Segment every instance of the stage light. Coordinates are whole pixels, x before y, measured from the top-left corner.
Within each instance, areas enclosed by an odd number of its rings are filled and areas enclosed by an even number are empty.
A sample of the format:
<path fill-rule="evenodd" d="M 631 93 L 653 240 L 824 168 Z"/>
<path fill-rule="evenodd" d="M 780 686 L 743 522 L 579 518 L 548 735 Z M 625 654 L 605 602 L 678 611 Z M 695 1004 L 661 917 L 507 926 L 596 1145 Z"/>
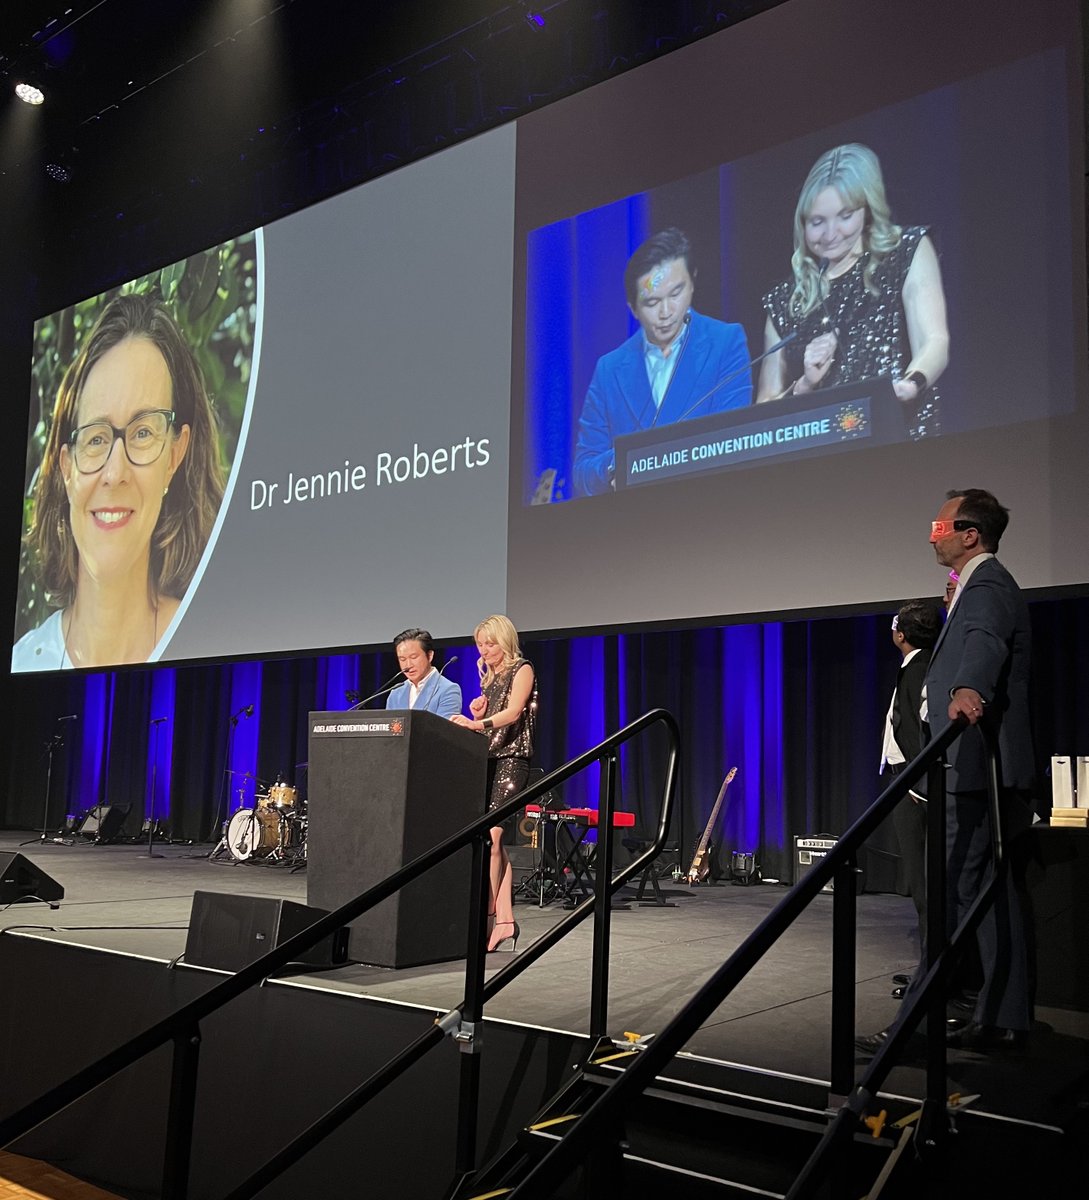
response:
<path fill-rule="evenodd" d="M 545 27 L 545 18 L 541 13 L 534 11 L 530 11 L 525 14 L 525 19 L 532 27 L 540 29 Z"/>
<path fill-rule="evenodd" d="M 730 872 L 730 880 L 732 884 L 742 886 L 750 886 L 761 883 L 761 870 L 752 851 L 734 851 L 731 857 Z"/>
<path fill-rule="evenodd" d="M 44 94 L 39 88 L 31 84 L 22 82 L 15 85 L 15 92 L 18 98 L 28 105 L 37 106 L 43 104 L 45 99 Z"/>
<path fill-rule="evenodd" d="M 63 164 L 56 162 L 49 162 L 44 168 L 47 176 L 55 182 L 63 184 L 70 182 L 71 178 L 71 173 Z"/>

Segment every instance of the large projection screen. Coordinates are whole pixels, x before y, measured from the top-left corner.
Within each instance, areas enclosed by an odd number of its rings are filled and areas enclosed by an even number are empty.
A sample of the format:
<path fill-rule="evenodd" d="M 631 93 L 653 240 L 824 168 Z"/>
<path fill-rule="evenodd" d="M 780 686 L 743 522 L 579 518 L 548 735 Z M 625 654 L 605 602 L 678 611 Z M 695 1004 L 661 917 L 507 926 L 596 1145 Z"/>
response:
<path fill-rule="evenodd" d="M 1087 442 L 1081 55 L 1075 6 L 807 3 L 789 4 L 519 122 L 509 605 L 529 628 L 565 629 L 801 612 L 940 592 L 928 527 L 948 488 L 987 487 L 1013 512 L 1001 552 L 1024 587 L 1084 584 L 1089 576 L 1086 473 L 1081 459 Z M 949 366 L 941 380 L 941 435 L 877 445 L 862 437 L 738 463 L 582 498 L 572 476 L 580 413 L 597 364 L 637 328 L 627 308 L 622 278 L 626 257 L 648 234 L 681 225 L 699 250 L 693 309 L 744 329 L 752 356 L 764 349 L 763 295 L 791 274 L 794 211 L 806 174 L 819 155 L 844 143 L 865 143 L 881 160 L 893 222 L 926 226 L 938 250 L 948 311 Z"/>
<path fill-rule="evenodd" d="M 1030 8 L 1004 0 L 980 8 L 923 0 L 909 8 L 882 0 L 796 0 L 326 202 L 41 319 L 35 324 L 22 548 L 12 670 L 252 656 L 381 645 L 405 625 L 424 624 L 440 639 L 464 637 L 485 614 L 505 610 L 527 634 L 727 620 L 865 607 L 942 590 L 926 536 L 947 487 L 988 487 L 1013 513 L 1001 554 L 1026 589 L 1089 584 L 1089 491 L 1081 458 L 1088 442 L 1082 56 L 1079 6 L 1071 0 Z M 948 360 L 926 423 L 892 396 L 894 370 L 850 378 L 847 363 L 890 361 L 888 324 L 862 345 L 864 286 L 832 316 L 844 386 L 756 405 L 761 368 L 746 365 L 769 345 L 767 294 L 793 284 L 795 206 L 811 165 L 834 148 L 862 144 L 879 161 L 892 228 L 887 267 L 933 253 L 948 332 Z M 628 258 L 652 234 L 672 226 L 689 237 L 694 283 L 682 357 L 659 409 L 641 417 L 627 387 L 647 391 L 640 340 L 623 281 Z M 120 293 L 159 300 L 202 373 L 204 401 L 182 400 L 174 367 L 173 422 L 159 459 L 145 417 L 172 402 L 120 364 L 97 327 Z M 603 437 L 620 479 L 579 483 L 586 439 Z M 918 319 L 897 284 L 882 299 L 909 359 Z M 620 442 L 601 428 L 601 413 L 626 421 Z M 798 333 L 781 361 L 798 363 L 808 334 Z M 216 414 L 214 436 L 198 432 L 202 403 Z"/>

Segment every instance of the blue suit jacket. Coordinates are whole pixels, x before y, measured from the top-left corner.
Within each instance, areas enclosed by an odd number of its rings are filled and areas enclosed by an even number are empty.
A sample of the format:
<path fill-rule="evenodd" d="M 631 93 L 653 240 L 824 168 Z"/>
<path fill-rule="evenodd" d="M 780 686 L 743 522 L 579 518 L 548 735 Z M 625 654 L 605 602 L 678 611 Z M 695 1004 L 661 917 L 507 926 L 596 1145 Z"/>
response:
<path fill-rule="evenodd" d="M 456 682 L 446 679 L 435 670 L 425 681 L 419 697 L 413 711 L 425 710 L 440 716 L 447 717 L 460 713 L 462 708 L 462 695 L 460 687 Z M 387 699 L 386 709 L 408 709 L 411 684 L 407 680 L 391 692 Z"/>
<path fill-rule="evenodd" d="M 1031 791 L 1036 781 L 1029 706 L 1029 683 L 1031 644 L 1029 613 L 1023 595 L 1007 569 L 995 558 L 981 562 L 970 575 L 933 650 L 926 679 L 928 723 L 935 732 L 945 727 L 951 689 L 964 686 L 978 691 L 986 703 L 984 720 L 998 732 L 1003 786 Z M 956 792 L 985 790 L 986 786 L 984 743 L 979 728 L 967 729 L 950 747 L 947 789 Z"/>
<path fill-rule="evenodd" d="M 609 489 L 615 461 L 613 442 L 616 436 L 750 404 L 752 396 L 751 372 L 744 369 L 750 361 L 745 335 L 741 325 L 724 323 L 692 311 L 687 336 L 660 410 L 656 410 L 644 362 L 644 337 L 641 329 L 618 348 L 601 357 L 596 365 L 579 421 L 573 473 L 575 495 L 599 494 Z M 740 375 L 690 412 L 687 411 L 721 380 L 736 370 Z"/>

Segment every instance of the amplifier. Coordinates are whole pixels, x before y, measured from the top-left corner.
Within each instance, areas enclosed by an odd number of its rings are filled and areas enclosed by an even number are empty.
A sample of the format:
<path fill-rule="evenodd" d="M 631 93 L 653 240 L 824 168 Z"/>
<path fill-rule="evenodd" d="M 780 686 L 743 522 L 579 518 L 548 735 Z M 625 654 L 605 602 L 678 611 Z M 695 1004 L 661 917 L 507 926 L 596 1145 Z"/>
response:
<path fill-rule="evenodd" d="M 838 838 L 827 836 L 817 836 L 815 837 L 795 837 L 795 869 L 794 880 L 795 884 L 801 881 L 817 863 L 827 855 L 837 844 Z M 833 886 L 831 881 L 821 889 L 825 892 L 833 892 Z"/>

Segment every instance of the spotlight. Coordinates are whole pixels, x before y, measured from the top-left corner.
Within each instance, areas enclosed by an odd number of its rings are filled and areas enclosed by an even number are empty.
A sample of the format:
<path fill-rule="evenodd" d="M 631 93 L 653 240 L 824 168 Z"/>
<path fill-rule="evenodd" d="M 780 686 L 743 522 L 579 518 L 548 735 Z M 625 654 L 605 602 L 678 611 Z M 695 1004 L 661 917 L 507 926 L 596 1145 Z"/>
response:
<path fill-rule="evenodd" d="M 26 83 L 18 83 L 15 87 L 15 92 L 18 98 L 28 105 L 38 106 L 44 103 L 44 93 L 34 85 Z"/>
<path fill-rule="evenodd" d="M 540 29 L 544 28 L 546 23 L 544 17 L 540 12 L 534 11 L 527 11 L 525 14 L 525 19 L 530 26 L 536 29 Z"/>
<path fill-rule="evenodd" d="M 69 169 L 59 162 L 49 162 L 44 168 L 47 176 L 56 183 L 63 184 L 70 182 L 71 176 Z"/>

